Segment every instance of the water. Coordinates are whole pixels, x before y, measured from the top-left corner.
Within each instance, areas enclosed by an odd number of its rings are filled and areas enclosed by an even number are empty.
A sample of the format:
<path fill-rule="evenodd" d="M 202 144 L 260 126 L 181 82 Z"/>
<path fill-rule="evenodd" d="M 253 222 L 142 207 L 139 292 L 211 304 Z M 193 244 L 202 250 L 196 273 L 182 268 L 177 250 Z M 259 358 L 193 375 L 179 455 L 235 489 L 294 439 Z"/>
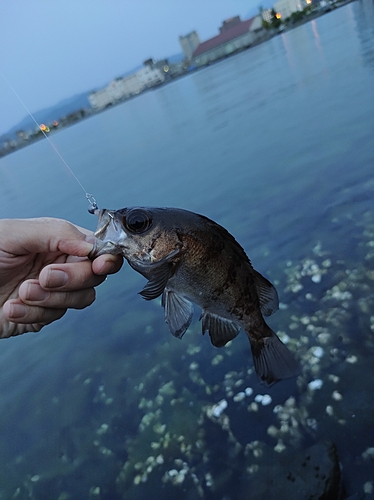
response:
<path fill-rule="evenodd" d="M 52 140 L 88 191 L 94 194 L 101 209 L 137 205 L 181 207 L 207 215 L 229 229 L 246 250 L 256 268 L 277 284 L 283 308 L 269 320 L 301 361 L 304 371 L 297 381 L 285 381 L 267 390 L 254 377 L 248 342 L 243 334 L 223 350 L 214 349 L 201 333 L 197 315 L 181 343 L 170 336 L 158 301 L 147 303 L 137 295 L 145 281 L 127 266 L 100 286 L 95 304 L 85 311 L 70 311 L 64 318 L 41 331 L 1 342 L 0 403 L 0 498 L 70 499 L 205 498 L 241 499 L 253 466 L 270 461 L 289 455 L 328 438 L 336 443 L 342 468 L 345 497 L 369 491 L 372 479 L 373 409 L 374 252 L 373 179 L 374 151 L 374 51 L 373 2 L 365 1 L 346 6 L 254 48 L 143 95 L 53 135 Z M 5 217 L 55 216 L 94 229 L 97 220 L 88 213 L 84 194 L 45 140 L 0 159 L 0 216 Z M 225 398 L 231 434 L 222 428 L 222 419 L 209 418 L 209 408 Z M 273 401 L 267 406 L 253 404 L 256 395 L 267 393 Z M 311 391 L 306 384 L 315 379 L 323 380 L 322 389 Z M 249 387 L 255 392 L 235 402 L 233 396 Z"/>

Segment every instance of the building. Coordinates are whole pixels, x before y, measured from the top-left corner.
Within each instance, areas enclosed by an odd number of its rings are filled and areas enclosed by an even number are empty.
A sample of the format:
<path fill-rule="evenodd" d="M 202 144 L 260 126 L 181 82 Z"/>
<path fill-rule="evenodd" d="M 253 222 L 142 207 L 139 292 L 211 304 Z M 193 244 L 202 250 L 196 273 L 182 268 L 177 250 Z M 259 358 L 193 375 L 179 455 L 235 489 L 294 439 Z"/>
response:
<path fill-rule="evenodd" d="M 260 37 L 263 31 L 262 22 L 262 18 L 257 16 L 248 20 L 243 21 L 237 16 L 224 21 L 220 29 L 220 34 L 200 44 L 194 52 L 192 62 L 197 66 L 202 66 L 226 56 L 241 49 L 249 47 L 253 43 Z"/>
<path fill-rule="evenodd" d="M 147 65 L 135 73 L 141 85 L 143 85 L 143 89 L 155 86 L 163 83 L 165 78 L 159 68 L 155 67 L 153 68 Z"/>
<path fill-rule="evenodd" d="M 113 103 L 113 100 L 108 91 L 106 87 L 97 91 L 93 92 L 89 94 L 88 99 L 92 108 L 97 109 L 103 109 Z"/>
<path fill-rule="evenodd" d="M 271 22 L 273 17 L 272 10 L 272 9 L 261 10 L 262 19 L 266 22 L 269 23 Z"/>
<path fill-rule="evenodd" d="M 123 95 L 124 91 L 124 79 L 122 78 L 116 78 L 110 82 L 106 88 L 113 101 L 115 101 L 121 99 Z"/>
<path fill-rule="evenodd" d="M 219 29 L 220 33 L 227 31 L 239 23 L 240 23 L 240 16 L 235 16 L 233 17 L 223 21 L 222 25 Z"/>
<path fill-rule="evenodd" d="M 303 1 L 304 0 L 280 0 L 274 4 L 274 10 L 281 15 L 281 17 L 283 20 L 291 16 L 292 13 L 302 11 L 305 5 Z"/>
<path fill-rule="evenodd" d="M 183 53 L 188 61 L 192 59 L 192 56 L 197 47 L 200 45 L 200 39 L 198 33 L 195 31 L 192 32 L 184 36 L 179 36 L 179 42 L 181 46 Z"/>
<path fill-rule="evenodd" d="M 143 62 L 144 66 L 150 67 L 152 69 L 158 69 L 163 76 L 165 80 L 169 78 L 170 78 L 170 74 L 173 64 L 169 64 L 168 60 L 167 59 L 157 60 L 151 58 Z"/>
<path fill-rule="evenodd" d="M 88 98 L 92 108 L 98 110 L 103 109 L 119 101 L 138 94 L 146 89 L 160 84 L 165 80 L 165 76 L 158 68 L 154 68 L 147 64 L 137 72 L 124 78 L 118 78 L 112 81 L 104 88 L 90 94 Z"/>
<path fill-rule="evenodd" d="M 140 80 L 137 73 L 133 73 L 135 74 L 130 75 L 127 77 L 123 78 L 123 98 L 125 99 L 138 94 L 144 89 L 144 86 Z"/>

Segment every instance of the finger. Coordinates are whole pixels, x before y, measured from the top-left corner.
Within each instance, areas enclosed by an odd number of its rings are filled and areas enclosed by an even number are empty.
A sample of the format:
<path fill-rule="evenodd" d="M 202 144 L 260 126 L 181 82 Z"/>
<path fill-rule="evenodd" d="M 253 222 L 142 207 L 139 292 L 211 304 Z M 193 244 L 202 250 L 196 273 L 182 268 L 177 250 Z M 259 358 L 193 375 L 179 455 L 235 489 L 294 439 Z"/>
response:
<path fill-rule="evenodd" d="M 88 235 L 86 230 L 84 234 L 74 225 L 64 220 L 51 218 L 38 218 L 36 219 L 11 219 L 12 232 L 8 230 L 10 221 L 6 219 L 0 220 L 0 235 L 3 230 L 7 236 L 6 240 L 1 242 L 2 249 L 6 252 L 16 255 L 22 255 L 32 253 L 59 252 L 81 256 L 87 256 L 94 246 L 89 241 L 92 237 Z"/>
<path fill-rule="evenodd" d="M 71 291 L 83 290 L 97 286 L 105 280 L 105 276 L 99 276 L 95 274 L 92 269 L 92 263 L 89 259 L 76 262 L 70 262 L 55 264 L 51 264 L 42 269 L 39 275 L 39 283 L 42 288 L 46 290 Z M 20 288 L 21 289 L 24 284 L 22 284 Z"/>
<path fill-rule="evenodd" d="M 3 309 L 4 317 L 9 321 L 19 324 L 37 324 L 46 325 L 61 318 L 66 313 L 66 309 L 61 309 L 43 308 L 45 307 L 27 305 L 16 299 L 5 302 Z"/>
<path fill-rule="evenodd" d="M 113 274 L 119 271 L 122 266 L 123 262 L 123 258 L 121 255 L 103 254 L 96 258 L 95 260 L 91 261 L 94 274 L 101 275 Z M 63 255 L 55 259 L 54 263 L 59 262 L 66 262 L 70 263 L 75 262 L 81 262 L 86 259 L 86 257 L 82 257 L 70 255 L 67 256 Z"/>
<path fill-rule="evenodd" d="M 117 272 L 121 269 L 123 262 L 123 256 L 118 255 L 103 254 L 95 259 L 92 263 L 92 269 L 95 274 L 99 275 L 103 275 L 112 274 Z"/>
<path fill-rule="evenodd" d="M 40 285 L 37 280 L 28 280 L 19 288 L 19 299 L 25 304 L 47 308 L 62 309 L 71 308 L 78 309 L 82 309 L 92 304 L 95 299 L 96 294 L 94 288 L 90 288 L 76 291 L 65 292 L 59 291 L 48 291 L 43 289 Z"/>

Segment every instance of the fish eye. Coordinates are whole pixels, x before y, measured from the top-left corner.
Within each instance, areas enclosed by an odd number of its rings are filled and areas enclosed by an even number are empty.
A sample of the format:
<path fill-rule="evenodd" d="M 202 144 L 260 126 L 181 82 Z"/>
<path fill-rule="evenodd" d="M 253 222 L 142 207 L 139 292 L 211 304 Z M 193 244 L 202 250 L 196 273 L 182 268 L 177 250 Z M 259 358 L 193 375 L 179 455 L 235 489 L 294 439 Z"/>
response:
<path fill-rule="evenodd" d="M 135 208 L 128 211 L 125 217 L 123 218 L 123 222 L 126 229 L 133 233 L 142 233 L 150 227 L 152 223 L 152 219 L 149 213 L 142 209 Z"/>

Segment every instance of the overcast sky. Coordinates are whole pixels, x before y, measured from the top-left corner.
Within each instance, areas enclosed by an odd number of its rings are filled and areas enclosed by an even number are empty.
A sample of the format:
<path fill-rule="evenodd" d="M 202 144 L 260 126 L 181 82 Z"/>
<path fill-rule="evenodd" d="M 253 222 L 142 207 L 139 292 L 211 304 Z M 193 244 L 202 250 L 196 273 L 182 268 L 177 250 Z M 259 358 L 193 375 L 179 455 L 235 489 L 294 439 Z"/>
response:
<path fill-rule="evenodd" d="M 55 104 L 61 100 L 81 92 L 101 87 L 114 78 L 138 66 L 149 57 L 159 59 L 182 52 L 177 38 L 196 29 L 202 41 L 216 35 L 222 20 L 237 15 L 246 18 L 249 13 L 256 13 L 262 0 L 47 0 L 0 0 L 0 71 L 15 89 L 32 113 Z M 0 73 L 0 133 L 4 133 L 24 117 L 26 113 Z"/>

